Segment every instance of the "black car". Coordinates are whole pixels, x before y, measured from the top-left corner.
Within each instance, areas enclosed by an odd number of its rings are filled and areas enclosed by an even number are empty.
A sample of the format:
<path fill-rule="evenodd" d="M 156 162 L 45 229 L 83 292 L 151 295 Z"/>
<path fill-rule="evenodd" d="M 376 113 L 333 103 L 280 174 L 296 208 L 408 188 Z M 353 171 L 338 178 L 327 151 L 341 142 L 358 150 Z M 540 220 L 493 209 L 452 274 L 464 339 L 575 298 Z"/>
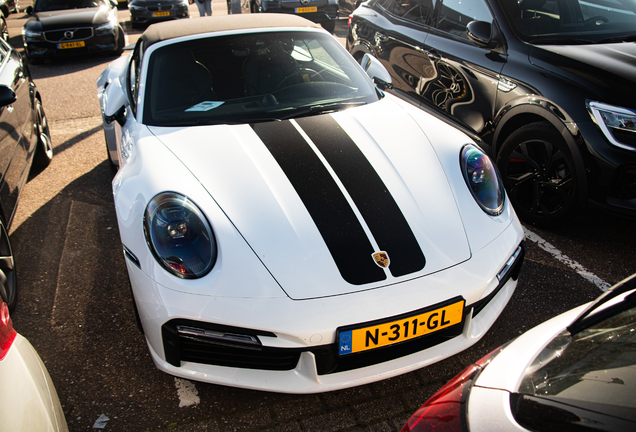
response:
<path fill-rule="evenodd" d="M 130 12 L 130 21 L 133 28 L 148 25 L 155 22 L 183 18 L 189 18 L 188 6 L 189 6 L 188 0 L 133 0 L 127 5 Z"/>
<path fill-rule="evenodd" d="M 0 40 L 0 126 L 0 189 L 0 297 L 12 309 L 16 302 L 16 279 L 13 255 L 8 232 L 17 206 L 20 193 L 27 179 L 32 165 L 41 169 L 49 164 L 53 156 L 53 151 L 49 130 L 40 95 L 19 53 L 3 40 Z"/>
<path fill-rule="evenodd" d="M 250 9 L 252 13 L 266 12 L 269 13 L 279 13 L 296 14 L 314 22 L 318 23 L 329 32 L 333 33 L 335 29 L 335 24 L 339 17 L 339 5 L 338 0 L 250 0 Z"/>
<path fill-rule="evenodd" d="M 517 213 L 525 221 L 541 225 L 551 225 L 565 221 L 578 207 L 590 203 L 630 217 L 636 216 L 636 43 L 636 0 L 442 0 L 370 0 L 359 7 L 351 16 L 346 48 L 359 60 L 367 53 L 378 58 L 390 73 L 394 91 L 415 104 L 457 123 L 482 140 L 481 145 L 496 162 Z"/>
<path fill-rule="evenodd" d="M 19 0 L 0 0 L 0 11 L 5 17 L 14 12 L 17 13 L 20 11 Z"/>
<path fill-rule="evenodd" d="M 22 32 L 25 53 L 30 62 L 34 64 L 39 63 L 48 58 L 75 56 L 89 53 L 104 52 L 120 56 L 125 45 L 125 37 L 124 32 L 118 21 L 116 0 L 35 0 L 34 5 L 27 7 L 25 11 L 30 17 L 24 25 Z"/>

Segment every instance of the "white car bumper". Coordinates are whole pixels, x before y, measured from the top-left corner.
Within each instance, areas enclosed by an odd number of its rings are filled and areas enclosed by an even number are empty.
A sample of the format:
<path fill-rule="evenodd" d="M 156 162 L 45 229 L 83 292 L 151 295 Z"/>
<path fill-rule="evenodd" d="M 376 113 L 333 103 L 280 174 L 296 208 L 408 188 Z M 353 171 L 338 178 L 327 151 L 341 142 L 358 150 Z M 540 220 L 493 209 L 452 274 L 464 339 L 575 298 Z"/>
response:
<path fill-rule="evenodd" d="M 518 222 L 514 222 L 498 237 L 481 250 L 475 251 L 468 261 L 438 273 L 387 287 L 345 295 L 298 301 L 286 297 L 264 298 L 237 298 L 196 295 L 174 291 L 158 284 L 148 277 L 128 259 L 126 261 L 140 317 L 153 360 L 159 369 L 172 375 L 199 381 L 245 388 L 290 393 L 312 393 L 330 391 L 364 384 L 403 374 L 442 360 L 464 350 L 479 341 L 504 309 L 516 287 L 516 276 L 500 283 L 497 277 L 523 240 L 523 233 Z M 337 356 L 336 331 L 338 327 L 393 317 L 439 303 L 458 296 L 466 300 L 467 311 L 463 324 L 458 327 L 454 337 L 438 340 L 433 345 L 395 357 L 390 354 L 379 361 L 344 359 Z M 285 370 L 269 370 L 258 365 L 261 360 L 256 354 L 254 367 L 231 367 L 231 357 L 225 358 L 224 366 L 181 360 L 181 348 L 175 322 L 194 326 L 198 323 L 212 323 L 238 334 L 255 334 L 263 348 L 278 350 L 274 358 L 267 359 L 270 365 L 277 363 L 276 355 L 286 352 L 299 357 Z M 488 299 L 475 317 L 471 307 L 483 299 Z M 522 253 L 510 272 L 518 274 Z M 372 352 L 395 350 L 396 345 Z M 331 366 L 335 361 L 335 371 L 327 371 Z M 363 360 L 365 355 L 353 354 Z M 417 341 L 431 340 L 428 336 Z"/>

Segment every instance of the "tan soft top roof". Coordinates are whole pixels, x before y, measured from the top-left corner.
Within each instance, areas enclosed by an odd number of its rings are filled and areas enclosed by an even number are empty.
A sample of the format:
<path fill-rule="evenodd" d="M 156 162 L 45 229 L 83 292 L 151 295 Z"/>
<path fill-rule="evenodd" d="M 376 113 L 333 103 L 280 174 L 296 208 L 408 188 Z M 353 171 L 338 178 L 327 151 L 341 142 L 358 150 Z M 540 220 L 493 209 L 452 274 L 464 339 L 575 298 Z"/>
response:
<path fill-rule="evenodd" d="M 291 27 L 302 28 L 312 27 L 321 29 L 321 26 L 306 19 L 292 14 L 265 13 L 261 14 L 249 14 L 223 15 L 171 21 L 150 25 L 141 37 L 146 47 L 161 41 L 175 38 L 203 33 L 259 28 Z"/>

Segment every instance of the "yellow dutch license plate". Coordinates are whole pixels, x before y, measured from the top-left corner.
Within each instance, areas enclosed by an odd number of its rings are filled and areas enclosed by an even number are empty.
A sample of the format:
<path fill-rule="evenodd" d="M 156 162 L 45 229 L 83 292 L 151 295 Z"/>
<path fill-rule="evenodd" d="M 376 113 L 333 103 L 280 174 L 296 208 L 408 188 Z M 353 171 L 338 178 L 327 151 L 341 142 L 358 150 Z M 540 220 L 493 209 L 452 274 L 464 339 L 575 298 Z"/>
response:
<path fill-rule="evenodd" d="M 163 12 L 153 12 L 153 17 L 159 17 L 170 16 L 170 12 L 169 11 L 165 11 Z"/>
<path fill-rule="evenodd" d="M 81 48 L 80 47 L 85 47 L 85 42 L 83 41 L 78 41 L 74 42 L 70 42 L 60 43 L 58 45 L 58 49 Z"/>
<path fill-rule="evenodd" d="M 317 12 L 317 7 L 303 7 L 299 8 L 296 8 L 296 13 L 306 13 Z"/>
<path fill-rule="evenodd" d="M 461 323 L 463 319 L 465 300 L 460 298 L 455 298 L 438 306 L 414 312 L 406 316 L 384 320 L 375 324 L 363 324 L 359 326 L 348 326 L 338 330 L 339 355 L 346 355 L 388 346 L 437 332 Z"/>

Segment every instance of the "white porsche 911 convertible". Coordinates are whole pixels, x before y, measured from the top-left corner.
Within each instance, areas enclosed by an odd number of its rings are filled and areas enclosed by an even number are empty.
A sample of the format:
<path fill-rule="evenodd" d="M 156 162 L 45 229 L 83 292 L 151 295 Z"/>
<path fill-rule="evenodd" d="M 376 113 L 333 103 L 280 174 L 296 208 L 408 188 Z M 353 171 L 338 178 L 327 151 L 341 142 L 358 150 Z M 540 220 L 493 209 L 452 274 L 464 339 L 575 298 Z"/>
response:
<path fill-rule="evenodd" d="M 390 94 L 387 71 L 373 58 L 365 58 L 366 72 L 327 31 L 301 17 L 273 14 L 243 15 L 203 18 L 150 25 L 129 55 L 111 63 L 97 81 L 110 163 L 118 169 L 113 181 L 114 203 L 136 311 L 156 367 L 172 375 L 217 384 L 288 393 L 316 393 L 360 385 L 409 372 L 458 353 L 478 341 L 498 317 L 515 290 L 524 253 L 523 230 L 505 194 L 493 163 L 467 135 Z"/>

